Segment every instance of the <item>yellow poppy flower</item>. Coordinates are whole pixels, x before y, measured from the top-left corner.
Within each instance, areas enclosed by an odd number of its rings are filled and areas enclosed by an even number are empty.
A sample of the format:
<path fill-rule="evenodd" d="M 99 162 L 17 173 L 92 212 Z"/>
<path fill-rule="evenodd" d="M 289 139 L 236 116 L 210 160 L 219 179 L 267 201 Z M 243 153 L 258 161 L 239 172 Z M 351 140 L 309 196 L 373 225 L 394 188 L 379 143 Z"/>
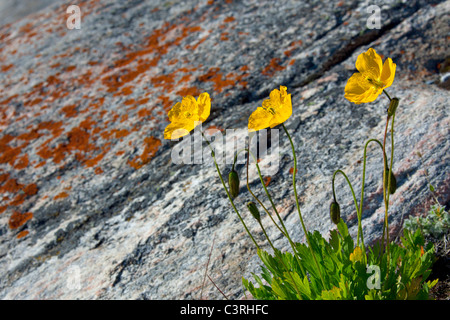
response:
<path fill-rule="evenodd" d="M 353 263 L 359 261 L 361 261 L 363 257 L 362 251 L 358 245 L 354 250 L 353 253 L 351 253 L 349 258 Z"/>
<path fill-rule="evenodd" d="M 270 98 L 263 101 L 262 106 L 257 108 L 251 115 L 248 122 L 248 128 L 250 132 L 260 130 L 268 127 L 272 128 L 284 122 L 291 116 L 292 112 L 291 94 L 287 94 L 287 88 L 283 86 L 280 86 L 280 90 L 274 89 L 270 94 Z"/>
<path fill-rule="evenodd" d="M 193 96 L 189 95 L 183 98 L 181 102 L 176 103 L 168 113 L 169 120 L 171 123 L 165 128 L 164 135 L 164 139 L 176 139 L 186 135 L 198 125 L 206 120 L 210 116 L 211 100 L 209 95 L 207 92 L 200 94 L 197 101 Z"/>
<path fill-rule="evenodd" d="M 382 93 L 384 89 L 392 85 L 395 75 L 396 65 L 389 57 L 383 64 L 381 58 L 374 49 L 370 48 L 366 52 L 359 55 L 356 62 L 356 67 L 359 72 L 352 75 L 347 82 L 345 89 L 345 98 L 351 102 L 356 104 L 372 102 Z"/>

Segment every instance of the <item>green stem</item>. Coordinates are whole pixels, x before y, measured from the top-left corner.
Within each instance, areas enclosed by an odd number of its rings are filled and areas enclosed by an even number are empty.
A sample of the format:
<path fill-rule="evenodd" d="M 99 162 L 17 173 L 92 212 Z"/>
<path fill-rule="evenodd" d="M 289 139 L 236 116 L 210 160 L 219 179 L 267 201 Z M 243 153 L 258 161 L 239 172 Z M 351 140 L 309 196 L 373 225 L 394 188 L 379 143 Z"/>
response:
<path fill-rule="evenodd" d="M 334 184 L 335 177 L 337 173 L 341 173 L 343 175 L 347 182 L 350 188 L 353 198 L 357 214 L 358 220 L 358 226 L 357 243 L 358 247 L 359 246 L 359 242 L 361 238 L 361 241 L 362 250 L 363 252 L 365 257 L 365 261 L 367 261 L 366 253 L 365 248 L 363 236 L 361 220 L 362 220 L 361 213 L 360 209 L 358 209 L 358 205 L 354 191 L 354 190 L 350 181 L 346 174 L 341 170 L 336 170 L 333 175 L 332 182 L 333 195 L 335 202 L 336 200 Z"/>
<path fill-rule="evenodd" d="M 383 153 L 384 154 L 383 144 L 379 140 L 375 139 L 371 139 L 366 142 L 364 149 L 363 162 L 363 171 L 362 182 L 361 191 L 360 210 L 360 215 L 362 218 L 363 211 L 364 191 L 365 183 L 366 163 L 366 156 L 368 144 L 371 142 L 377 142 L 379 145 Z M 363 242 L 363 233 L 361 233 L 361 239 Z M 382 156 L 385 160 L 385 155 Z M 383 230 L 384 232 L 384 228 L 383 226 Z"/>
<path fill-rule="evenodd" d="M 248 149 L 246 149 L 248 153 L 247 154 L 247 188 L 250 193 L 263 208 L 266 212 L 272 221 L 277 227 L 283 235 L 287 238 L 294 253 L 294 255 L 298 263 L 302 273 L 302 277 L 306 275 L 306 273 L 296 253 L 297 253 L 294 243 L 290 237 L 288 232 L 278 212 L 266 187 L 256 158 L 252 152 Z M 261 183 L 265 191 L 267 196 L 269 199 L 276 214 L 279 219 L 284 230 L 284 232 L 274 220 L 272 216 L 268 211 L 261 201 L 257 198 L 251 190 L 249 184 L 249 178 L 248 169 L 249 159 L 249 155 L 251 155 L 255 163 Z M 250 145 L 250 140 L 249 143 Z"/>
<path fill-rule="evenodd" d="M 265 184 L 256 158 L 253 154 L 253 153 L 249 151 L 249 153 L 252 157 L 255 162 L 258 173 L 261 183 L 268 198 L 274 211 L 275 212 L 282 227 L 287 237 L 292 244 L 292 241 L 289 236 L 288 232 L 280 215 L 271 196 L 270 195 Z"/>
<path fill-rule="evenodd" d="M 365 182 L 366 162 L 366 157 L 367 147 L 370 142 L 377 142 L 379 145 L 382 151 L 383 152 L 384 152 L 382 143 L 379 140 L 375 139 L 371 139 L 367 141 L 364 148 L 363 164 L 363 168 L 362 187 L 361 192 L 360 211 L 361 216 L 363 211 L 364 190 Z"/>
<path fill-rule="evenodd" d="M 390 192 L 391 176 L 393 168 L 394 146 L 394 128 L 395 112 L 392 117 L 391 128 L 391 153 L 389 171 L 388 176 L 387 189 L 385 192 L 385 214 L 386 236 L 386 247 L 388 258 L 389 260 L 390 244 L 389 233 L 388 216 L 389 200 Z M 385 166 L 387 165 L 387 161 L 386 160 Z"/>
<path fill-rule="evenodd" d="M 383 167 L 384 165 L 383 172 L 383 176 L 382 180 L 383 184 L 383 200 L 385 204 L 385 218 L 383 224 L 383 230 L 381 246 L 381 250 L 383 250 L 384 246 L 384 242 L 386 231 L 386 219 L 387 215 L 386 202 L 386 188 L 385 177 L 385 173 L 387 166 L 387 158 L 385 150 L 385 147 L 387 132 L 390 116 L 388 115 L 387 117 L 384 135 L 382 148 L 383 150 Z"/>
<path fill-rule="evenodd" d="M 301 212 L 296 187 L 296 181 L 297 161 L 296 157 L 295 148 L 291 137 L 288 132 L 286 127 L 285 126 L 282 122 L 282 126 L 290 142 L 293 154 L 294 161 L 293 180 L 293 186 L 295 197 L 296 204 L 301 224 L 309 247 L 313 258 L 315 262 L 317 269 L 321 278 L 322 284 L 324 288 L 328 288 L 326 287 L 324 279 L 322 275 L 321 270 L 311 245 L 307 230 L 304 223 Z"/>
<path fill-rule="evenodd" d="M 383 93 L 387 96 L 390 101 L 392 100 L 389 94 L 384 90 L 383 89 Z"/>
<path fill-rule="evenodd" d="M 265 236 L 268 241 L 274 252 L 274 253 L 283 265 L 291 280 L 297 292 L 299 299 L 302 300 L 301 294 L 293 278 L 289 268 L 287 267 L 282 258 L 282 257 L 279 252 L 274 246 L 270 240 L 262 223 L 261 220 L 258 220 L 260 226 Z"/>
<path fill-rule="evenodd" d="M 211 150 L 211 154 L 213 158 L 216 169 L 219 175 L 219 177 L 226 192 L 230 202 L 233 208 L 238 216 L 246 231 L 257 248 L 259 250 L 259 246 L 251 234 L 246 225 L 244 221 L 238 211 L 230 195 L 223 178 L 218 165 L 215 157 L 215 153 L 211 146 L 210 142 L 207 140 L 203 132 L 202 131 L 202 135 Z"/>
<path fill-rule="evenodd" d="M 267 214 L 278 229 L 280 232 L 290 240 L 289 235 L 284 232 L 275 221 L 272 216 L 264 205 L 255 194 L 251 191 L 249 183 L 248 165 L 249 161 L 249 155 L 251 154 L 253 158 L 254 159 L 255 159 L 254 155 L 247 149 L 243 149 L 240 151 L 246 151 L 247 153 L 246 176 L 247 188 L 249 192 L 253 197 L 262 207 Z M 259 166 L 255 160 L 255 162 L 261 180 L 263 184 L 263 180 L 260 171 Z M 235 158 L 236 160 L 237 156 L 237 154 Z"/>

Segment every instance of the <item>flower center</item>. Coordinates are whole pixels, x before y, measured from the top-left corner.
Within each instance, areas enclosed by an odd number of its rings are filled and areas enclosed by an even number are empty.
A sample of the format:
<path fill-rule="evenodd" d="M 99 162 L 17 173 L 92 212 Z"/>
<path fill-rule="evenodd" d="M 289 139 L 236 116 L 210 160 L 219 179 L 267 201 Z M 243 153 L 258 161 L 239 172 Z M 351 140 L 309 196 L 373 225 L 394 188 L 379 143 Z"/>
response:
<path fill-rule="evenodd" d="M 275 109 L 271 107 L 267 110 L 273 115 L 275 115 Z"/>
<path fill-rule="evenodd" d="M 367 78 L 367 81 L 378 89 L 383 88 L 384 86 L 383 82 L 380 81 L 380 80 L 369 78 Z"/>

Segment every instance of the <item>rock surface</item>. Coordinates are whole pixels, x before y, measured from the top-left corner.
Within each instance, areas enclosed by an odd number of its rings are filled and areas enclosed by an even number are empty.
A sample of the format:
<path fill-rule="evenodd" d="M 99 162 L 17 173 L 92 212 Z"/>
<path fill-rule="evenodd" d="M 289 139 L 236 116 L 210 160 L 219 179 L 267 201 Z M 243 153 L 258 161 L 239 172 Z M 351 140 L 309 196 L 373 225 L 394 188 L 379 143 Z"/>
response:
<path fill-rule="evenodd" d="M 407 216 L 425 213 L 432 202 L 427 179 L 433 184 L 441 203 L 447 206 L 450 198 L 449 153 L 449 105 L 448 78 L 450 1 L 278 1 L 105 1 L 80 0 L 81 30 L 66 28 L 67 4 L 58 2 L 0 27 L 0 299 L 223 299 L 221 294 L 205 276 L 205 269 L 223 293 L 234 299 L 245 299 L 240 279 L 260 270 L 256 251 L 230 205 L 212 163 L 175 164 L 171 152 L 182 142 L 164 141 L 163 132 L 168 123 L 167 112 L 182 97 L 208 91 L 213 100 L 211 115 L 203 127 L 221 130 L 227 143 L 233 139 L 224 129 L 240 129 L 239 139 L 245 138 L 248 117 L 274 89 L 284 84 L 292 95 L 294 113 L 286 123 L 296 145 L 298 162 L 297 187 L 307 229 L 327 234 L 332 227 L 328 211 L 333 171 L 340 169 L 346 172 L 360 199 L 363 147 L 368 138 L 383 139 L 387 98 L 381 95 L 374 103 L 355 105 L 343 98 L 346 81 L 354 73 L 356 57 L 370 47 L 397 64 L 396 80 L 387 92 L 401 99 L 395 122 L 395 155 L 394 166 L 398 187 L 390 202 L 390 222 L 394 238 Z M 293 240 L 304 241 L 295 205 L 292 184 L 292 155 L 288 138 L 279 131 L 279 171 L 265 179 Z M 363 225 L 367 242 L 380 238 L 383 219 L 380 149 L 375 145 L 368 146 Z M 355 234 L 357 222 L 352 197 L 343 177 L 337 176 L 336 185 L 343 218 Z M 257 240 L 267 249 L 262 233 L 245 209 L 250 196 L 243 183 L 236 204 Z M 375 4 L 381 9 L 381 29 L 367 29 L 368 6 Z M 263 220 L 277 247 L 290 249 L 264 214 Z M 249 177 L 253 191 L 266 200 L 253 166 Z M 245 182 L 245 167 L 241 164 L 236 167 Z M 225 177 L 231 164 L 220 164 Z"/>

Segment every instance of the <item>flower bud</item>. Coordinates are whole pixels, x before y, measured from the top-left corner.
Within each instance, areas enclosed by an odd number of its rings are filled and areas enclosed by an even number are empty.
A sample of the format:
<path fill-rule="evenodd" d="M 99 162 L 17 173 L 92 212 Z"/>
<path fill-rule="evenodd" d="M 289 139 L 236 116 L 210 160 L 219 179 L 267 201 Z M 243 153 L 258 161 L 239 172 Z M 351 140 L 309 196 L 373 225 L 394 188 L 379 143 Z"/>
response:
<path fill-rule="evenodd" d="M 397 186 L 396 183 L 396 179 L 394 174 L 391 170 L 390 180 L 389 191 L 390 194 L 394 194 L 396 190 Z M 387 189 L 387 187 L 389 183 L 389 169 L 387 166 L 386 169 L 384 176 L 385 185 Z"/>
<path fill-rule="evenodd" d="M 260 221 L 260 215 L 259 211 L 254 202 L 248 202 L 247 205 L 248 208 L 253 217 L 258 221 Z"/>
<path fill-rule="evenodd" d="M 388 116 L 392 116 L 394 115 L 397 108 L 399 104 L 399 99 L 397 98 L 392 98 L 390 102 L 390 104 L 388 110 Z"/>
<path fill-rule="evenodd" d="M 240 183 L 238 174 L 235 170 L 231 170 L 233 171 L 230 171 L 228 179 L 230 191 L 232 197 L 235 198 L 238 196 L 239 192 L 239 187 Z"/>
<path fill-rule="evenodd" d="M 334 224 L 338 224 L 340 220 L 340 208 L 339 204 L 335 201 L 333 201 L 330 206 L 330 214 L 331 220 L 332 220 Z"/>

